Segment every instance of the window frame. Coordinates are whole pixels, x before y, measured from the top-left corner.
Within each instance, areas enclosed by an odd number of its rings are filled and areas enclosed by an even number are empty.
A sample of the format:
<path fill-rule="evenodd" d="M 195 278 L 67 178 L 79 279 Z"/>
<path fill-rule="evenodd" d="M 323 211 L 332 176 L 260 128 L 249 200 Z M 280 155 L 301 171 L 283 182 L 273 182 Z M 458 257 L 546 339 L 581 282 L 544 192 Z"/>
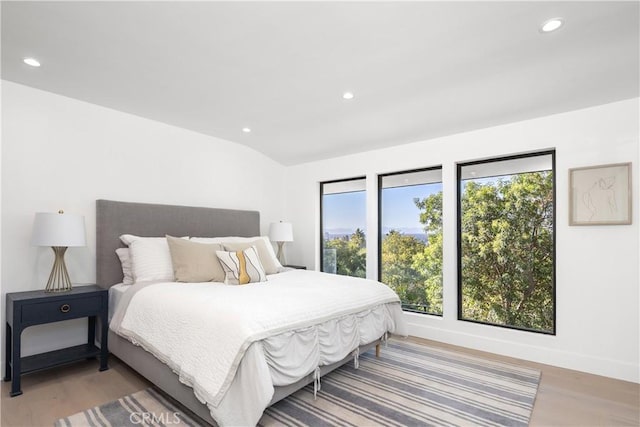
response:
<path fill-rule="evenodd" d="M 456 188 L 457 202 L 456 216 L 457 260 L 457 320 L 461 321 L 514 330 L 555 336 L 557 329 L 557 310 L 556 277 L 557 272 L 556 263 L 556 237 L 557 203 L 557 182 L 556 159 L 555 148 L 543 151 L 497 157 L 481 160 L 465 162 L 456 164 Z M 552 207 L 553 205 L 552 225 L 553 237 L 552 248 L 553 254 L 552 258 L 553 266 L 552 270 L 553 328 L 549 331 L 498 324 L 472 319 L 463 318 L 462 307 L 463 298 L 462 291 L 462 193 L 461 179 L 463 167 L 502 161 L 514 160 L 532 157 L 544 156 L 551 155 L 552 188 L 553 198 Z"/>
<path fill-rule="evenodd" d="M 395 172 L 380 174 L 377 175 L 378 180 L 377 187 L 378 192 L 377 205 L 378 238 L 377 245 L 377 280 L 382 282 L 382 241 L 383 237 L 382 210 L 382 190 L 383 192 L 382 182 L 385 177 L 419 172 L 425 172 L 437 170 L 443 171 L 443 165 L 433 166 L 423 168 L 419 168 Z M 444 300 L 443 302 L 443 313 L 441 314 L 422 312 L 415 310 L 406 310 L 402 307 L 402 311 L 408 313 L 412 313 L 429 316 L 435 316 L 439 318 L 442 318 L 444 314 Z M 440 183 L 443 183 L 442 176 Z M 443 189 L 443 196 L 444 194 L 444 187 Z M 443 286 L 443 293 L 444 291 L 444 284 Z"/>
<path fill-rule="evenodd" d="M 320 224 L 319 230 L 320 242 L 319 260 L 320 272 L 324 272 L 324 264 L 323 260 L 324 246 L 324 232 L 323 228 L 324 206 L 323 200 L 324 192 L 324 185 L 329 184 L 360 180 L 364 180 L 365 184 L 365 195 L 366 193 L 366 176 L 357 176 L 355 177 L 347 178 L 324 181 L 319 182 L 319 198 L 320 206 L 319 213 L 320 211 L 319 226 Z"/>

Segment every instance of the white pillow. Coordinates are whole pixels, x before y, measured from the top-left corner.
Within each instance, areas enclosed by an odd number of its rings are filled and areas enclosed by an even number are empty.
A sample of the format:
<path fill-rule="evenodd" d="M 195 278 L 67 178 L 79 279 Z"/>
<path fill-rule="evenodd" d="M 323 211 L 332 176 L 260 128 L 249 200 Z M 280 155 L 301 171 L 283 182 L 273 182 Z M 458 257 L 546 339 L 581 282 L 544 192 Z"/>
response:
<path fill-rule="evenodd" d="M 216 243 L 220 244 L 229 243 L 246 243 L 254 241 L 258 239 L 264 239 L 271 261 L 277 266 L 280 271 L 283 267 L 277 258 L 272 244 L 268 237 L 269 236 L 239 237 L 232 236 L 230 237 L 191 237 L 190 240 L 201 243 Z"/>
<path fill-rule="evenodd" d="M 121 263 L 123 274 L 123 285 L 132 285 L 134 282 L 131 260 L 130 255 L 130 250 L 127 248 L 116 248 L 116 253 Z"/>
<path fill-rule="evenodd" d="M 175 279 L 170 251 L 167 241 L 165 237 L 142 237 L 127 234 L 120 236 L 121 241 L 129 247 L 134 282 L 153 281 L 162 281 L 173 282 Z M 182 238 L 188 239 L 187 236 Z"/>

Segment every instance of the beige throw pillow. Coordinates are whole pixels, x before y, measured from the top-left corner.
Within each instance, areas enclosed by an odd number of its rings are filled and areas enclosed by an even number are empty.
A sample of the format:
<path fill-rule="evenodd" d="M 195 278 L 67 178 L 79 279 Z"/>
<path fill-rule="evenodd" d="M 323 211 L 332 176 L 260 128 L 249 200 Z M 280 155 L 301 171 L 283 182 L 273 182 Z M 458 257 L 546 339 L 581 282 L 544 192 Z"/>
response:
<path fill-rule="evenodd" d="M 215 252 L 223 249 L 221 244 L 208 244 L 198 243 L 170 236 L 166 236 L 171 255 L 174 273 L 177 282 L 224 282 L 226 276 Z"/>
<path fill-rule="evenodd" d="M 273 260 L 267 248 L 267 245 L 263 239 L 257 239 L 252 241 L 228 243 L 226 241 L 223 245 L 225 250 L 234 252 L 244 250 L 252 246 L 256 248 L 258 256 L 266 274 L 274 274 L 278 273 L 278 267 Z"/>
<path fill-rule="evenodd" d="M 264 258 L 270 259 L 273 264 L 277 267 L 279 271 L 282 271 L 282 266 L 278 260 L 272 244 L 268 236 L 241 237 L 235 236 L 228 236 L 224 237 L 191 237 L 190 240 L 201 243 L 216 243 L 224 245 L 228 243 L 248 243 L 255 245 L 255 240 L 263 240 L 269 256 Z"/>

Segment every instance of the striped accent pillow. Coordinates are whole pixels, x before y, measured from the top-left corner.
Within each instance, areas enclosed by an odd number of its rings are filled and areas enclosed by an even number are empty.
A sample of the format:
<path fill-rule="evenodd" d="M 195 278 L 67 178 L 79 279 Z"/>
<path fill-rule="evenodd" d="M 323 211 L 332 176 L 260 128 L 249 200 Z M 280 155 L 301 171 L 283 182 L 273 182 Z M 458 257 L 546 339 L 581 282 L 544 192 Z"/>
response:
<path fill-rule="evenodd" d="M 216 254 L 225 272 L 225 284 L 241 285 L 256 282 L 263 282 L 267 280 L 266 275 L 255 246 L 233 252 L 221 251 L 216 251 Z"/>

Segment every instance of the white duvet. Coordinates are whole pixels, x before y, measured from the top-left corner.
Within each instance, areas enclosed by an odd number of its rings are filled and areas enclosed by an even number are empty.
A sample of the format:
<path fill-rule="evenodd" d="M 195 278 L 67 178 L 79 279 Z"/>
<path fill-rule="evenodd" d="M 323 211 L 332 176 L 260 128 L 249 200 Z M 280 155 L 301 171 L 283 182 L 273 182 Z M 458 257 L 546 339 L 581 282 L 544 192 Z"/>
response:
<path fill-rule="evenodd" d="M 374 341 L 386 332 L 406 335 L 398 296 L 385 285 L 374 281 L 301 270 L 295 270 L 269 276 L 267 282 L 236 286 L 213 283 L 160 283 L 143 286 L 131 297 L 129 303 L 120 305 L 110 326 L 114 331 L 151 352 L 175 371 L 182 382 L 192 387 L 197 397 L 208 405 L 214 418 L 222 425 L 243 422 L 254 424 L 270 400 L 274 385 L 286 385 L 297 381 L 318 367 L 339 361 L 360 345 Z M 271 371 L 270 384 L 255 385 L 261 391 L 260 402 L 251 414 L 234 414 L 234 403 L 223 400 L 233 381 L 241 361 L 252 344 L 259 341 L 261 345 L 251 346 L 250 357 L 264 357 Z M 286 357 L 297 350 L 305 352 L 296 358 Z"/>

